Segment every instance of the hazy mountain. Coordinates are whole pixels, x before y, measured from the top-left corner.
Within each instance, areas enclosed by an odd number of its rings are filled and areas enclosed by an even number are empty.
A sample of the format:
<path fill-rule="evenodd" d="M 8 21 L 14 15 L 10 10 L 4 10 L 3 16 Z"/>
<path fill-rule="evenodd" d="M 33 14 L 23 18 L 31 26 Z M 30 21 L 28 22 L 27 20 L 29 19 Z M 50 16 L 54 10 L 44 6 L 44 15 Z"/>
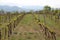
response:
<path fill-rule="evenodd" d="M 43 8 L 42 6 L 22 6 L 23 9 L 28 11 L 31 10 L 35 11 L 40 10 L 44 9 Z"/>
<path fill-rule="evenodd" d="M 11 11 L 9 12 L 15 11 L 19 11 L 23 10 L 19 7 L 15 6 L 0 6 L 0 11 L 1 9 L 5 11 Z"/>
<path fill-rule="evenodd" d="M 24 11 L 22 10 L 27 11 L 33 10 L 34 11 L 43 9 L 43 7 L 41 6 L 24 6 L 20 7 L 16 6 L 0 6 L 0 11 L 1 9 L 5 11 L 11 11 L 9 12 L 16 11 Z"/>

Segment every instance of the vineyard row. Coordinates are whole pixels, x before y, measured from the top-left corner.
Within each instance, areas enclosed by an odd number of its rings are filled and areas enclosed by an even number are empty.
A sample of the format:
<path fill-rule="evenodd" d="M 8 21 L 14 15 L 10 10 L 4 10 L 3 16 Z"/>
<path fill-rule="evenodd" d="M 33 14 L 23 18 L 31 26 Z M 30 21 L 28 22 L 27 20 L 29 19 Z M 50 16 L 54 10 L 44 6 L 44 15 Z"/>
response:
<path fill-rule="evenodd" d="M 14 20 L 6 25 L 4 26 L 6 27 L 1 27 L 0 30 L 0 40 L 9 40 L 9 38 L 13 33 L 14 30 L 20 22 L 24 16 L 26 14 L 21 14 L 23 15 L 20 15 Z"/>
<path fill-rule="evenodd" d="M 45 40 L 56 40 L 56 33 L 53 31 L 52 31 L 46 26 L 41 23 L 40 24 L 40 19 L 38 19 L 38 17 L 33 14 L 31 15 L 33 15 L 35 20 L 37 20 L 37 22 L 40 27 L 42 31 L 41 31 L 44 36 Z"/>

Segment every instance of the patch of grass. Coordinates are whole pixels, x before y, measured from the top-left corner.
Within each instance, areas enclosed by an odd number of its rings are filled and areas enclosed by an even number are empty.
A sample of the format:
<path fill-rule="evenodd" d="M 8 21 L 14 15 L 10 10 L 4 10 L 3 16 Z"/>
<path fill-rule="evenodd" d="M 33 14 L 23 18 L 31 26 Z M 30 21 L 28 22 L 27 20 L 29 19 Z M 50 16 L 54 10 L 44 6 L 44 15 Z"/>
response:
<path fill-rule="evenodd" d="M 25 16 L 21 22 L 23 24 L 27 24 L 31 22 L 33 18 L 31 14 L 29 14 L 25 15 Z"/>

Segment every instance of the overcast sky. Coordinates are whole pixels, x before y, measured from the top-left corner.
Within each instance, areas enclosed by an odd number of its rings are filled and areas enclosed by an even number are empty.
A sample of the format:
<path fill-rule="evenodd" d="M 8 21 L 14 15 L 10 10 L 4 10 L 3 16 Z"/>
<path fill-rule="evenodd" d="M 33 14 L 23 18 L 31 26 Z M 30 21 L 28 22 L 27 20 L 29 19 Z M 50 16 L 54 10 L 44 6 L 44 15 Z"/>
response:
<path fill-rule="evenodd" d="M 60 8 L 60 0 L 0 0 L 0 5 L 8 5 L 13 6 L 17 6 L 21 7 L 22 6 L 43 6 L 48 5 L 55 8 Z"/>

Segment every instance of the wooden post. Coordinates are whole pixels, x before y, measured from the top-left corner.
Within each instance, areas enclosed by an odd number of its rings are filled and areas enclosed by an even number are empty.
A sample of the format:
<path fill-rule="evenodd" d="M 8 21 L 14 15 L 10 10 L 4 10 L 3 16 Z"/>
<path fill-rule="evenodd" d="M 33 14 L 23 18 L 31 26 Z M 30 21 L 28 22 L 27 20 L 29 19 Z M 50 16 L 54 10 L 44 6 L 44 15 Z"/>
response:
<path fill-rule="evenodd" d="M 8 36 L 9 38 L 12 33 L 12 31 L 11 22 L 8 26 Z"/>

